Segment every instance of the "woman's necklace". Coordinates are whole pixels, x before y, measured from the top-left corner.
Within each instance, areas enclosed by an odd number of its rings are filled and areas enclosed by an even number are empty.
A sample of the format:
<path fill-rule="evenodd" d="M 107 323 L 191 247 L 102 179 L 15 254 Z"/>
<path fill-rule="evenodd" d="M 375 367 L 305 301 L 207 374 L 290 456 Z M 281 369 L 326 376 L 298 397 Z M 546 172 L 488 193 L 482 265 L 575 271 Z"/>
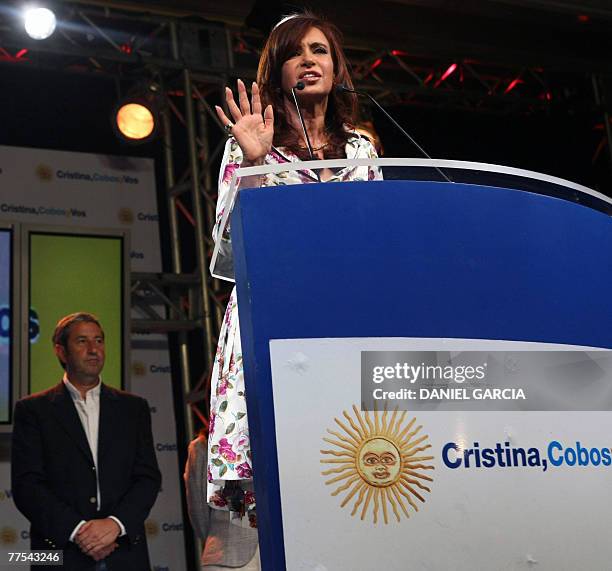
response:
<path fill-rule="evenodd" d="M 326 143 L 317 147 L 313 147 L 311 151 L 316 152 L 325 148 L 328 146 L 329 146 L 329 142 Z M 308 147 L 304 146 L 300 146 L 300 149 L 304 150 L 308 150 Z"/>

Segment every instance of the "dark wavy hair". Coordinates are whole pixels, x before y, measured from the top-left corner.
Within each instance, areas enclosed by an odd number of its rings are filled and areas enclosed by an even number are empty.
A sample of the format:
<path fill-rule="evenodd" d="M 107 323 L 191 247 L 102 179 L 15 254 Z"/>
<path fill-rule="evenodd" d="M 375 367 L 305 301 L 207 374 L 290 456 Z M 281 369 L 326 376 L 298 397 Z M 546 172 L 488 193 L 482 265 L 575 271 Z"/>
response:
<path fill-rule="evenodd" d="M 337 26 L 308 11 L 291 17 L 273 29 L 264 47 L 259 64 L 257 79 L 264 108 L 270 103 L 273 107 L 275 124 L 273 145 L 286 147 L 303 160 L 310 159 L 307 150 L 300 146 L 301 134 L 289 124 L 284 104 L 286 97 L 282 90 L 282 66 L 296 51 L 300 46 L 301 40 L 311 27 L 317 28 L 324 34 L 330 45 L 335 74 L 334 85 L 341 84 L 354 88 L 342 46 L 342 35 Z M 329 143 L 324 152 L 325 158 L 344 158 L 344 147 L 351 134 L 346 131 L 346 127 L 352 128 L 356 121 L 356 95 L 333 89 L 329 95 L 325 121 L 325 126 Z"/>

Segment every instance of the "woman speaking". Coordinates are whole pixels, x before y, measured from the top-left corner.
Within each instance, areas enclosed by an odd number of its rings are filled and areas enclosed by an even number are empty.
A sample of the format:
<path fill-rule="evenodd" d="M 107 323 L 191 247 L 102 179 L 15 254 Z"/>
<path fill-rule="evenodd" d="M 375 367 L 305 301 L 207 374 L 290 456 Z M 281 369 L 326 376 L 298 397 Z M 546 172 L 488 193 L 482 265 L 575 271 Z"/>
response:
<path fill-rule="evenodd" d="M 355 95 L 335 88 L 339 85 L 353 87 L 342 48 L 339 31 L 334 25 L 309 13 L 286 16 L 271 32 L 260 59 L 256 83 L 252 83 L 250 99 L 243 81 L 237 81 L 237 99 L 228 87 L 225 92 L 229 118 L 219 106 L 215 109 L 230 135 L 221 166 L 214 238 L 217 239 L 219 223 L 226 207 L 232 175 L 238 167 L 284 163 L 313 159 L 376 158 L 376 153 L 370 141 L 354 131 L 356 108 Z M 219 339 L 212 376 L 208 472 L 208 498 L 210 506 L 246 514 L 255 508 L 255 497 L 247 481 L 253 478 L 236 293 L 235 287 L 229 301 Z M 314 182 L 333 182 L 381 179 L 378 169 L 368 167 L 348 167 L 341 169 L 323 169 L 316 173 L 308 169 L 248 178 L 239 182 L 241 187 L 273 186 Z M 295 93 L 308 137 L 304 133 L 294 98 Z"/>

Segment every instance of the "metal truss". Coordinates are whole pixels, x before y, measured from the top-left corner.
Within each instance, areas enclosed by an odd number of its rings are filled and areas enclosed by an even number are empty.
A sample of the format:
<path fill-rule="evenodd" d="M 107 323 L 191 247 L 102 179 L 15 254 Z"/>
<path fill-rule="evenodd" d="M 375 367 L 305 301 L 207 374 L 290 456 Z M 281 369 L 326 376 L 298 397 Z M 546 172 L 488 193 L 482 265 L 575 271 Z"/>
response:
<path fill-rule="evenodd" d="M 202 317 L 203 312 L 197 291 L 200 286 L 199 276 L 195 274 L 165 273 L 148 273 L 132 272 L 131 277 L 131 307 L 137 317 L 131 319 L 131 328 L 133 332 L 150 333 L 188 332 L 203 327 Z"/>
<path fill-rule="evenodd" d="M 541 112 L 548 107 L 555 96 L 543 68 L 511 67 L 474 60 L 460 59 L 441 61 L 411 56 L 399 49 L 369 54 L 354 65 L 354 80 L 388 104 L 403 104 L 415 106 L 450 106 L 473 112 L 477 111 L 502 114 Z"/>
<path fill-rule="evenodd" d="M 227 77 L 253 78 L 263 38 L 259 33 L 235 29 L 218 23 L 204 22 L 197 18 L 182 19 L 124 11 L 79 3 L 61 3 L 58 15 L 60 23 L 54 36 L 42 42 L 28 39 L 18 24 L 18 4 L 14 1 L 12 9 L 0 10 L 0 61 L 58 69 L 65 71 L 105 74 L 126 80 L 133 80 L 161 73 L 178 76 L 186 67 L 197 80 L 210 85 L 220 86 Z M 350 43 L 347 52 L 357 83 L 391 103 L 403 103 L 413 105 L 448 105 L 477 110 L 511 113 L 541 110 L 552 103 L 564 100 L 561 89 L 557 94 L 550 84 L 547 71 L 541 67 L 520 65 L 513 66 L 495 60 L 493 53 L 491 60 L 455 59 L 438 54 L 434 57 L 411 55 L 402 50 L 373 48 L 365 41 Z"/>

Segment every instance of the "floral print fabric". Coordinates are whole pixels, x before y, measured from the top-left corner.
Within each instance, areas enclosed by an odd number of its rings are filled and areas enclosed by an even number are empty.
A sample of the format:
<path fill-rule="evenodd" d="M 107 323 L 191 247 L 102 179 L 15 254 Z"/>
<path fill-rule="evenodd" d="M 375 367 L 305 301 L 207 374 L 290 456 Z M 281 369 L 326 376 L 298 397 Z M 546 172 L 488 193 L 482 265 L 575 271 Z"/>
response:
<path fill-rule="evenodd" d="M 231 294 L 220 333 L 213 369 L 211 384 L 211 406 L 208 445 L 208 502 L 213 508 L 229 510 L 230 506 L 224 488 L 227 480 L 252 480 L 252 466 L 244 379 L 236 292 L 235 287 Z M 219 224 L 226 208 L 232 176 L 242 161 L 242 152 L 235 139 L 230 138 L 226 144 L 224 155 L 220 170 L 216 220 L 213 238 L 217 238 Z M 274 186 L 317 182 L 313 171 L 291 171 L 275 174 L 269 174 L 264 177 L 261 186 Z M 382 175 L 379 169 L 370 167 L 349 167 L 336 171 L 327 182 L 381 180 Z M 376 152 L 368 140 L 356 134 L 347 143 L 345 149 L 347 158 L 377 158 Z M 279 149 L 280 154 L 273 150 L 266 156 L 265 164 L 272 164 L 299 161 L 295 155 L 283 149 Z M 248 511 L 255 508 L 255 499 L 251 485 L 247 484 L 244 488 L 244 506 Z"/>

